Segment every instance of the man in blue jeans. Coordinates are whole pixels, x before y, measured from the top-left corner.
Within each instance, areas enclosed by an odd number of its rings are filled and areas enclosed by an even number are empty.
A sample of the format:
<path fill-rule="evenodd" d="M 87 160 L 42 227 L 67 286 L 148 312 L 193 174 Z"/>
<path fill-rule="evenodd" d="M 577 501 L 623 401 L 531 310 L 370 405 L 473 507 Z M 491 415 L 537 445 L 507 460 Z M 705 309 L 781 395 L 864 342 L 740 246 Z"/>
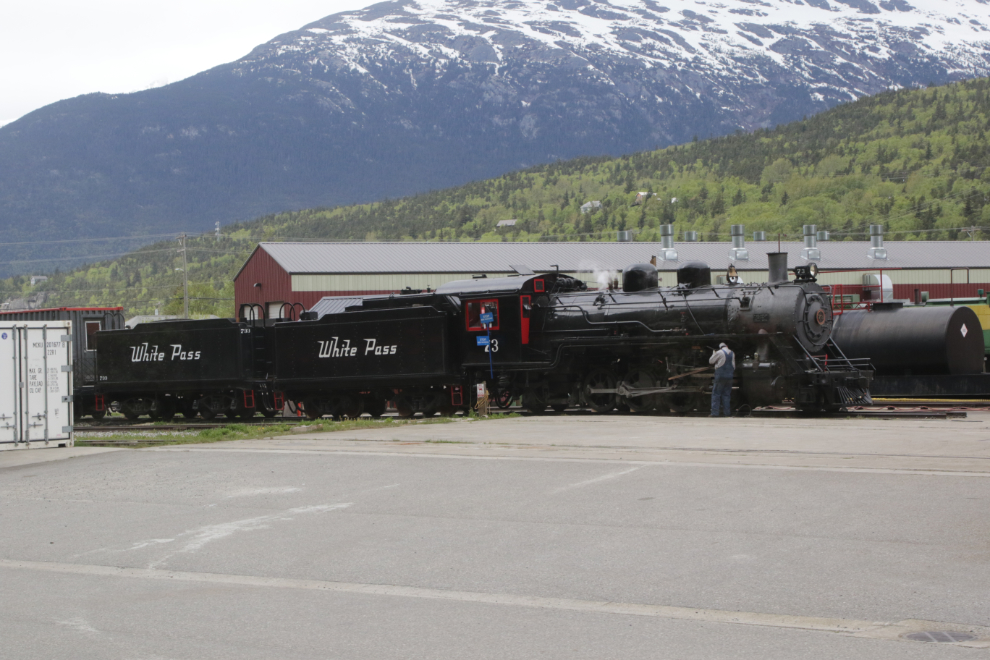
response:
<path fill-rule="evenodd" d="M 719 350 L 715 351 L 709 361 L 715 368 L 714 383 L 711 402 L 711 417 L 718 417 L 721 405 L 722 414 L 727 417 L 731 415 L 730 400 L 735 364 L 735 356 L 725 343 L 720 343 Z"/>

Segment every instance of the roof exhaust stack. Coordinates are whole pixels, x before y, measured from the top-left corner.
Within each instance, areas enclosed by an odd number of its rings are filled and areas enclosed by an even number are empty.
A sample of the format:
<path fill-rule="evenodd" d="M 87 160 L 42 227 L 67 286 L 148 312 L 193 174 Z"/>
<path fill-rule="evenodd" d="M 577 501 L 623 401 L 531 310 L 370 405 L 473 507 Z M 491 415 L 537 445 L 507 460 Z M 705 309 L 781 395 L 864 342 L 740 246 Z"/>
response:
<path fill-rule="evenodd" d="M 809 261 L 817 261 L 821 259 L 821 255 L 820 250 L 817 246 L 817 240 L 816 225 L 803 225 L 803 233 L 804 247 L 801 254 L 802 258 Z"/>
<path fill-rule="evenodd" d="M 697 231 L 685 231 L 683 239 L 685 242 L 698 242 L 698 235 Z"/>
<path fill-rule="evenodd" d="M 729 256 L 730 260 L 748 261 L 749 257 L 748 251 L 745 247 L 745 233 L 743 225 L 731 225 L 730 232 L 733 247 L 729 250 Z"/>
<path fill-rule="evenodd" d="M 819 230 L 817 233 L 817 241 L 830 241 L 830 232 L 827 230 Z"/>
<path fill-rule="evenodd" d="M 673 224 L 660 225 L 661 247 L 660 253 L 658 256 L 661 261 L 678 261 L 678 254 L 674 246 Z"/>
<path fill-rule="evenodd" d="M 768 284 L 776 284 L 788 282 L 788 277 L 787 260 L 788 254 L 785 252 L 768 253 L 769 273 Z"/>
<path fill-rule="evenodd" d="M 868 251 L 868 257 L 872 259 L 887 259 L 887 252 L 883 245 L 883 226 L 878 224 L 874 224 L 870 226 L 870 238 L 871 246 Z"/>
<path fill-rule="evenodd" d="M 753 231 L 753 242 L 766 242 L 766 231 Z"/>

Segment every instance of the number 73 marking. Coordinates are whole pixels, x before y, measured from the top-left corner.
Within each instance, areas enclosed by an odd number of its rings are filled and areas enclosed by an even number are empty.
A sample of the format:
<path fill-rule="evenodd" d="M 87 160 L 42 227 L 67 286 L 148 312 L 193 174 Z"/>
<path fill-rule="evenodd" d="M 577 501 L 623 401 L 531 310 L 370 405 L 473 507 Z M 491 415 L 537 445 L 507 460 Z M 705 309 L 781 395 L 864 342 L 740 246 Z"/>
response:
<path fill-rule="evenodd" d="M 490 347 L 492 353 L 498 352 L 499 348 L 497 339 L 491 339 L 490 344 L 485 346 L 485 352 L 489 352 Z"/>

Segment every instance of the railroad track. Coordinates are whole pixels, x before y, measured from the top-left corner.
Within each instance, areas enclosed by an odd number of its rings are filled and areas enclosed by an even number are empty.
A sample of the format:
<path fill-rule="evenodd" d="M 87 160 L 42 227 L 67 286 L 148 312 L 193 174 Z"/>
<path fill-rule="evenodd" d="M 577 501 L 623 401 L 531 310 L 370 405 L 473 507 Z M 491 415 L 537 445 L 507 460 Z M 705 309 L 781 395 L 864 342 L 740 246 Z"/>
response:
<path fill-rule="evenodd" d="M 990 402 L 903 401 L 896 404 L 889 404 L 867 407 L 858 407 L 844 412 L 827 414 L 831 418 L 908 419 L 954 419 L 966 418 L 968 412 L 990 410 Z M 104 432 L 124 432 L 193 431 L 220 428 L 233 424 L 244 424 L 259 427 L 287 424 L 294 425 L 312 423 L 309 419 L 292 417 L 252 420 L 232 420 L 228 422 L 205 422 L 193 421 L 164 424 L 158 423 L 133 424 L 126 420 L 111 420 L 93 424 L 75 425 L 74 432 L 82 434 Z M 802 413 L 792 408 L 774 407 L 754 410 L 748 416 L 765 418 L 788 417 L 807 417 Z M 489 414 L 495 415 L 515 413 L 531 416 L 528 411 L 518 408 L 492 409 Z M 563 413 L 570 415 L 595 414 L 581 409 L 574 409 Z M 696 412 L 685 416 L 704 417 L 705 412 Z M 632 413 L 612 412 L 619 415 Z M 970 405 L 974 403 L 983 403 L 983 405 Z M 386 413 L 385 417 L 395 416 Z"/>

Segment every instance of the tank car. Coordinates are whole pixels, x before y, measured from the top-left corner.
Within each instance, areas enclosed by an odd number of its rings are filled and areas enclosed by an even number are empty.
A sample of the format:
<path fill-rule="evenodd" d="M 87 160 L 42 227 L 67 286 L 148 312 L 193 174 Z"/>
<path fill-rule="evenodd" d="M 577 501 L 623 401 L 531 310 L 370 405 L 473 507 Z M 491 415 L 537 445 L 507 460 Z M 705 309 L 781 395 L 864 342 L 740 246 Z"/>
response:
<path fill-rule="evenodd" d="M 902 303 L 875 304 L 872 310 L 848 310 L 837 316 L 833 336 L 849 357 L 868 357 L 880 375 L 940 374 L 957 375 L 983 373 L 985 346 L 982 326 L 976 313 L 968 306 L 904 307 Z"/>
<path fill-rule="evenodd" d="M 893 398 L 956 398 L 985 399 L 990 393 L 990 374 L 985 373 L 986 355 L 984 328 L 977 313 L 969 306 L 912 306 L 894 302 L 873 305 L 871 310 L 846 310 L 837 316 L 833 336 L 849 357 L 869 357 L 877 373 L 871 385 L 871 391 L 878 396 Z"/>
<path fill-rule="evenodd" d="M 129 420 L 146 414 L 155 419 L 171 419 L 177 412 L 189 417 L 200 416 L 210 419 L 222 414 L 231 417 L 252 417 L 257 411 L 272 417 L 282 406 L 270 385 L 273 355 L 271 322 L 237 322 L 231 319 L 165 321 L 140 324 L 130 329 L 99 332 L 96 355 L 98 375 L 97 390 L 108 402 L 112 401 Z"/>

